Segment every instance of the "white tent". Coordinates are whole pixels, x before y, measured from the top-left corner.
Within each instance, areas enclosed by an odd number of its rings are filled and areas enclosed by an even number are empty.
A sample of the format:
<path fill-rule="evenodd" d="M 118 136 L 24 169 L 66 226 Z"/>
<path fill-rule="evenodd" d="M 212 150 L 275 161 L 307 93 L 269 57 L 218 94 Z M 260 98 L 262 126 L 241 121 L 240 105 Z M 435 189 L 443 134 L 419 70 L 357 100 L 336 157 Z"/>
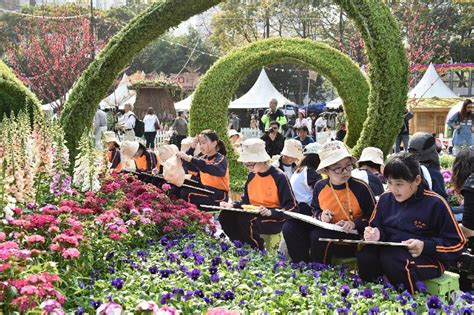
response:
<path fill-rule="evenodd" d="M 269 79 L 264 69 L 262 69 L 260 74 L 257 80 L 250 90 L 245 94 L 241 97 L 231 102 L 229 108 L 232 109 L 246 109 L 267 108 L 271 99 L 275 98 L 278 102 L 278 106 L 280 107 L 287 104 L 295 104 L 289 100 L 282 95 L 273 85 Z"/>
<path fill-rule="evenodd" d="M 189 111 L 191 106 L 192 100 L 194 93 L 193 93 L 181 101 L 175 103 L 174 106 L 176 111 L 183 110 Z"/>
<path fill-rule="evenodd" d="M 101 109 L 112 108 L 116 106 L 121 107 L 127 102 L 128 103 L 134 104 L 136 97 L 136 92 L 128 89 L 130 82 L 127 75 L 125 73 L 120 82 L 114 92 L 104 99 L 99 104 Z M 132 97 L 135 96 L 135 98 Z"/>
<path fill-rule="evenodd" d="M 326 108 L 332 109 L 336 109 L 340 107 L 343 103 L 342 99 L 339 97 L 335 99 L 326 103 Z"/>
<path fill-rule="evenodd" d="M 408 98 L 414 98 L 418 99 L 423 98 L 431 98 L 435 97 L 440 98 L 459 98 L 452 90 L 447 87 L 439 76 L 434 67 L 431 63 L 420 81 L 408 94 Z"/>

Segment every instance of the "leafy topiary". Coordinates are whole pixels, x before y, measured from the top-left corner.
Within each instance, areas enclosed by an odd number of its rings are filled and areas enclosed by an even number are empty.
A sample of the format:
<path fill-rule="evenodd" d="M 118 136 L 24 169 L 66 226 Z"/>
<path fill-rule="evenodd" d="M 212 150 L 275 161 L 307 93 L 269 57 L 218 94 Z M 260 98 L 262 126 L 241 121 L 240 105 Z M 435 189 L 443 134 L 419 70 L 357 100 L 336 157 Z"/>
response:
<path fill-rule="evenodd" d="M 359 154 L 363 148 L 370 145 L 380 147 L 385 153 L 389 151 L 402 123 L 402 114 L 405 108 L 407 91 L 408 64 L 397 25 L 387 6 L 380 0 L 335 0 L 355 23 L 364 39 L 370 64 L 369 75 L 371 86 L 367 116 L 361 135 L 354 149 L 355 154 Z M 91 123 L 96 108 L 119 73 L 140 50 L 167 30 L 194 15 L 200 13 L 223 0 L 164 0 L 155 3 L 133 20 L 107 44 L 98 57 L 83 74 L 72 91 L 60 120 L 66 132 L 66 139 L 71 152 L 71 159 L 75 156 L 80 136 Z M 198 111 L 193 117 L 217 118 L 216 123 L 225 125 L 223 118 L 216 114 L 216 108 L 211 112 Z M 359 120 L 350 116 L 364 114 L 363 113 L 348 113 L 348 118 L 353 124 Z M 280 61 L 301 63 L 298 57 Z M 340 89 L 344 100 L 349 100 L 349 96 Z M 225 76 L 233 76 L 230 70 Z M 228 94 L 220 88 L 223 96 Z M 201 128 L 192 127 L 194 132 Z M 349 141 L 356 136 L 354 132 Z M 263 52 L 260 58 L 266 58 Z M 223 126 L 218 130 L 222 134 Z M 346 69 L 340 69 L 344 73 Z"/>
<path fill-rule="evenodd" d="M 27 108 L 32 116 L 34 110 L 40 111 L 41 107 L 41 103 L 31 91 L 17 78 L 13 72 L 5 63 L 0 60 L 0 117 L 4 117 L 5 113 L 8 117 L 12 112 L 16 115 L 23 109 Z"/>

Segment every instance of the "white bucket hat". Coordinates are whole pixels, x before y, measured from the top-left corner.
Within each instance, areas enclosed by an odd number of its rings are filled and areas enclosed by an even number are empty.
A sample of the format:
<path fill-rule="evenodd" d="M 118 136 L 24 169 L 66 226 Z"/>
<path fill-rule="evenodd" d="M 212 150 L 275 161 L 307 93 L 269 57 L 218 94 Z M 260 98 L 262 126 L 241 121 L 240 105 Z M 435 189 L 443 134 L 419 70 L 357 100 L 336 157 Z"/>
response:
<path fill-rule="evenodd" d="M 179 150 L 177 146 L 173 144 L 169 145 L 163 145 L 159 147 L 158 146 L 157 152 L 158 150 L 158 155 L 161 161 L 164 162 L 179 152 Z"/>
<path fill-rule="evenodd" d="M 383 165 L 384 164 L 383 153 L 379 148 L 373 147 L 366 147 L 362 152 L 360 158 L 358 162 L 372 162 L 379 165 Z"/>
<path fill-rule="evenodd" d="M 241 135 L 238 131 L 234 129 L 230 129 L 228 132 L 228 137 L 230 138 L 235 135 L 239 135 L 239 136 Z"/>
<path fill-rule="evenodd" d="M 318 143 L 314 142 L 307 145 L 306 146 L 303 150 L 303 154 L 305 155 L 314 154 L 319 154 L 319 152 L 322 146 Z"/>
<path fill-rule="evenodd" d="M 244 163 L 249 163 L 266 162 L 271 159 L 265 149 L 265 143 L 263 140 L 256 138 L 252 138 L 244 141 L 241 145 L 241 151 L 239 156 L 238 161 Z"/>
<path fill-rule="evenodd" d="M 102 134 L 104 135 L 104 139 L 106 143 L 110 142 L 114 142 L 119 146 L 120 146 L 120 142 L 117 138 L 115 132 L 111 131 L 106 131 Z"/>
<path fill-rule="evenodd" d="M 319 152 L 319 156 L 321 161 L 318 167 L 317 172 L 327 167 L 337 163 L 342 160 L 346 158 L 350 158 L 352 163 L 356 164 L 357 160 L 353 157 L 344 143 L 340 141 L 332 141 L 327 143 L 322 146 Z"/>
<path fill-rule="evenodd" d="M 135 141 L 123 141 L 121 147 L 121 155 L 123 158 L 124 159 L 132 159 L 137 152 L 139 148 L 139 143 Z"/>
<path fill-rule="evenodd" d="M 289 139 L 284 141 L 284 147 L 281 153 L 281 155 L 285 155 L 293 158 L 302 159 L 303 157 L 303 149 L 302 145 L 300 141 L 295 139 Z"/>

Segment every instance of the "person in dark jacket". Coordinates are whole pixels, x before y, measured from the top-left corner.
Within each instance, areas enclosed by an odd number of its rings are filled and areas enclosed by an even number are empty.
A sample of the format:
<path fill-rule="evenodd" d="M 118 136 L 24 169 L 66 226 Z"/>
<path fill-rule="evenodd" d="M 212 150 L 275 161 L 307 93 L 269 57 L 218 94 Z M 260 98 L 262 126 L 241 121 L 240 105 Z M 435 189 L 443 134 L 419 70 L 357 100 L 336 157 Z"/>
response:
<path fill-rule="evenodd" d="M 453 166 L 453 174 L 452 181 L 454 184 L 454 188 L 462 194 L 464 198 L 463 213 L 462 224 L 461 228 L 466 238 L 474 238 L 474 145 L 469 148 L 466 148 L 460 151 L 456 157 Z"/>
<path fill-rule="evenodd" d="M 403 124 L 399 134 L 397 136 L 395 146 L 395 153 L 401 152 L 400 151 L 400 146 L 403 141 L 403 148 L 406 153 L 408 151 L 409 141 L 409 120 L 410 120 L 414 117 L 413 113 L 407 110 L 406 109 L 404 115 L 403 120 Z"/>
<path fill-rule="evenodd" d="M 384 193 L 385 190 L 383 186 L 381 171 L 384 162 L 383 157 L 383 153 L 380 149 L 373 147 L 366 147 L 362 152 L 360 158 L 358 162 L 358 169 L 356 169 L 352 172 L 352 176 L 360 179 L 366 182 L 369 186 L 376 197 L 377 197 Z"/>
<path fill-rule="evenodd" d="M 416 132 L 410 140 L 408 151 L 414 155 L 417 160 L 421 165 L 423 177 L 428 183 L 430 189 L 440 195 L 447 200 L 449 199 L 445 188 L 444 179 L 440 171 L 439 155 L 437 151 L 436 141 L 432 134 L 424 132 Z"/>
<path fill-rule="evenodd" d="M 269 128 L 261 138 L 265 143 L 265 149 L 268 154 L 271 157 L 275 155 L 279 155 L 284 147 L 285 138 L 279 131 L 280 124 L 276 121 L 272 121 Z"/>
<path fill-rule="evenodd" d="M 392 157 L 387 163 L 384 170 L 384 175 L 387 179 L 390 192 L 385 193 L 381 196 L 369 222 L 369 226 L 364 229 L 364 240 L 403 243 L 407 247 L 368 245 L 358 254 L 359 274 L 364 281 L 374 281 L 384 274 L 393 285 L 401 285 L 410 292 L 414 294 L 416 282 L 440 277 L 446 268 L 453 265 L 460 258 L 466 244 L 466 240 L 463 235 L 446 200 L 437 194 L 425 189 L 422 178 L 419 163 L 411 154 L 401 153 Z"/>
<path fill-rule="evenodd" d="M 298 128 L 298 136 L 295 137 L 296 140 L 300 141 L 303 147 L 303 148 L 309 144 L 314 142 L 314 140 L 312 137 L 308 136 L 309 132 L 309 130 L 307 126 L 302 126 Z"/>

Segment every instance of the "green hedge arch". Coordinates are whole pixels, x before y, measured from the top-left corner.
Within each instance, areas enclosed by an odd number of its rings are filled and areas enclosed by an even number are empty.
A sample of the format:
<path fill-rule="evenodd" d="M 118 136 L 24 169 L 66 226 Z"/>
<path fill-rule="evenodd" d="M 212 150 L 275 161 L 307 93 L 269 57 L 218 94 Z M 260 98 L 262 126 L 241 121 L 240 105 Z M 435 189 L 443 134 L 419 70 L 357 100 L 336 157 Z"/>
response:
<path fill-rule="evenodd" d="M 379 146 L 387 154 L 402 123 L 402 115 L 406 102 L 408 65 L 399 30 L 387 6 L 380 0 L 335 0 L 355 23 L 361 33 L 367 48 L 368 58 L 370 62 L 369 75 L 371 90 L 369 101 L 368 117 L 364 125 L 361 136 L 354 149 L 356 155 L 367 145 Z M 75 156 L 79 139 L 84 130 L 90 126 L 96 108 L 119 73 L 141 49 L 172 27 L 194 15 L 202 12 L 224 0 L 162 0 L 155 3 L 134 19 L 108 43 L 96 59 L 82 75 L 73 89 L 61 117 L 61 122 L 66 133 L 65 137 L 71 152 L 71 159 Z"/>
<path fill-rule="evenodd" d="M 349 130 L 345 142 L 350 146 L 354 146 L 359 138 L 367 113 L 369 90 L 369 82 L 353 61 L 339 51 L 325 44 L 309 40 L 294 38 L 275 37 L 257 42 L 235 49 L 225 56 L 219 59 L 203 77 L 194 95 L 190 113 L 190 128 L 191 134 L 195 134 L 204 129 L 213 129 L 222 135 L 226 135 L 227 108 L 241 81 L 253 71 L 263 66 L 274 64 L 289 63 L 302 65 L 323 75 L 331 81 L 344 101 L 345 110 L 347 114 Z"/>
<path fill-rule="evenodd" d="M 6 114 L 8 117 L 12 112 L 16 115 L 21 110 L 27 108 L 32 115 L 34 111 L 41 111 L 41 103 L 33 93 L 17 78 L 13 72 L 5 63 L 0 60 L 0 119 Z"/>

